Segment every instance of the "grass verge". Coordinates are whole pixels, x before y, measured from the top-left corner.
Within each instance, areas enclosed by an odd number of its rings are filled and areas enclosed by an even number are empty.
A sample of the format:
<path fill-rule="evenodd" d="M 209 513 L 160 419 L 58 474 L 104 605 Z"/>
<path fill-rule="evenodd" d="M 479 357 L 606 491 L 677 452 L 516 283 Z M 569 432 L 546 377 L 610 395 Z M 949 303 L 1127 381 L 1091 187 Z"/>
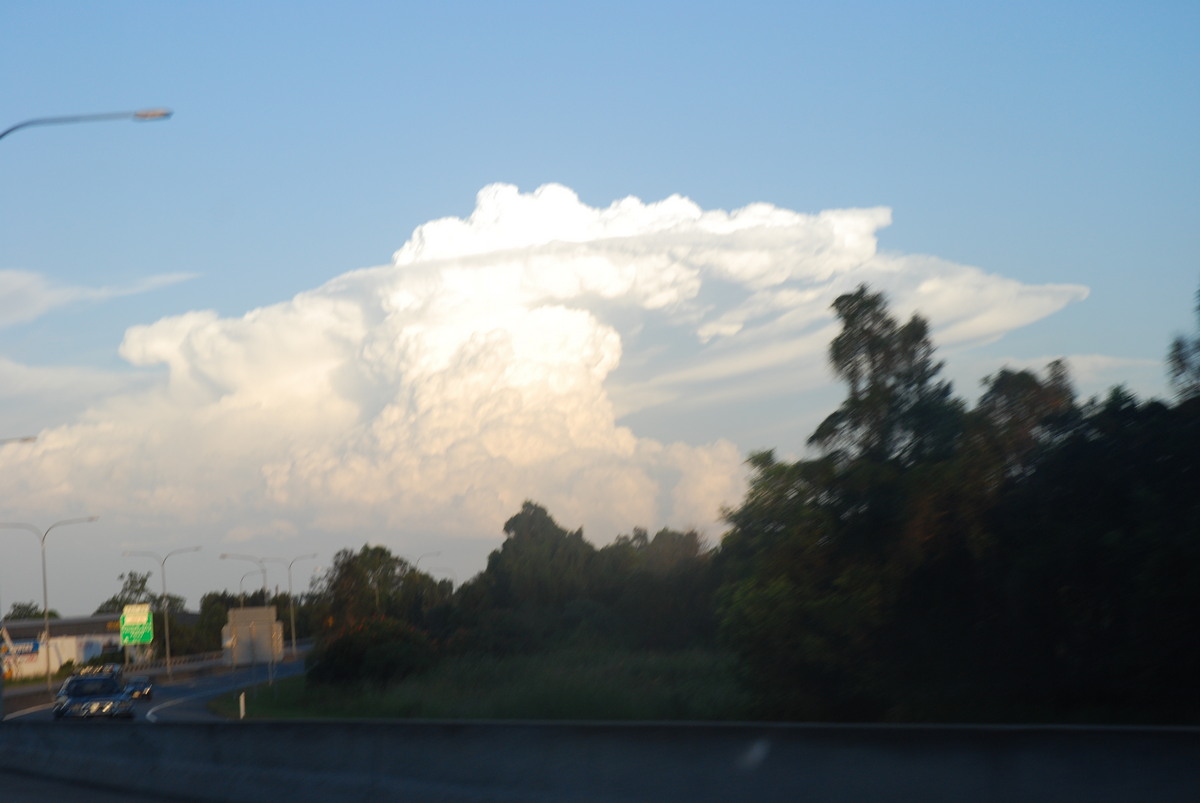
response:
<path fill-rule="evenodd" d="M 445 659 L 429 672 L 386 688 L 313 686 L 301 676 L 246 690 L 247 718 L 419 718 L 442 719 L 727 720 L 749 719 L 750 701 L 734 679 L 728 660 L 720 654 L 702 650 L 662 653 L 576 648 L 565 648 L 544 653 L 519 656 L 456 656 Z M 216 699 L 210 708 L 219 715 L 237 719 L 239 711 L 238 692 Z"/>

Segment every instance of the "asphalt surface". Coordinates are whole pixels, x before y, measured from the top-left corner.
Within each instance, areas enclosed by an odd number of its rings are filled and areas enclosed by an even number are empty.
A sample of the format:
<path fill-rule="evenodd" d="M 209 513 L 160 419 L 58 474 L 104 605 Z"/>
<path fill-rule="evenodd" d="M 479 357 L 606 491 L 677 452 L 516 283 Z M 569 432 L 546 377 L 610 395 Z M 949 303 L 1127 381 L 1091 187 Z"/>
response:
<path fill-rule="evenodd" d="M 215 697 L 245 688 L 304 673 L 303 658 L 273 664 L 233 669 L 167 682 L 156 678 L 152 698 L 136 700 L 134 720 L 89 720 L 85 722 L 57 720 L 61 726 L 96 725 L 128 726 L 132 724 L 151 724 L 157 722 L 213 722 L 225 720 L 207 711 L 207 704 Z M 41 703 L 19 710 L 20 698 L 6 698 L 5 720 L 39 721 L 54 722 L 49 703 Z M 0 789 L 0 798 L 6 797 Z"/>
<path fill-rule="evenodd" d="M 90 785 L 82 785 L 8 772 L 0 771 L 0 798 L 15 803 L 37 802 L 74 803 L 136 803 L 142 801 L 160 801 L 164 799 L 160 796 L 141 795 L 122 790 L 113 790 Z"/>

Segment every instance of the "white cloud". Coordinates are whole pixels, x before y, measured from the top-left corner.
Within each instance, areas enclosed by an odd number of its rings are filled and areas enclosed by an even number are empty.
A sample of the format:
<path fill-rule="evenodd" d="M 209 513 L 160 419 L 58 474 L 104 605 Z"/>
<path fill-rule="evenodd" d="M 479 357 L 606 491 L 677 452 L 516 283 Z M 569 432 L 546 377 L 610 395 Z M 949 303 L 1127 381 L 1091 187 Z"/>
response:
<path fill-rule="evenodd" d="M 58 284 L 37 273 L 20 270 L 0 270 L 0 327 L 31 321 L 57 308 L 81 302 L 97 302 L 119 297 L 137 295 L 194 278 L 193 274 L 179 273 L 151 276 L 126 287 L 107 287 L 91 288 Z"/>
<path fill-rule="evenodd" d="M 732 212 L 706 211 L 678 195 L 649 205 L 633 197 L 592 209 L 565 187 L 548 185 L 529 193 L 499 184 L 482 190 L 470 218 L 435 220 L 418 228 L 389 265 L 348 272 L 290 300 L 229 318 L 201 310 L 128 329 L 119 353 L 141 372 L 141 384 L 105 392 L 72 422 L 43 433 L 36 445 L 5 450 L 10 476 L 0 507 L 102 513 L 129 529 L 183 520 L 226 541 L 279 543 L 318 530 L 338 539 L 334 549 L 389 532 L 495 539 L 504 520 L 528 497 L 542 503 L 563 523 L 602 543 L 635 526 L 699 527 L 716 538 L 721 507 L 737 504 L 744 489 L 743 445 L 732 442 L 739 422 L 668 444 L 621 424 L 620 415 L 662 404 L 684 410 L 783 393 L 783 375 L 808 388 L 828 383 L 824 353 L 833 325 L 828 306 L 837 295 L 864 281 L 888 293 L 900 315 L 919 308 L 931 321 L 937 337 L 956 342 L 987 341 L 1086 296 L 1084 287 L 1028 285 L 929 257 L 879 254 L 875 234 L 892 219 L 889 209 L 834 210 L 810 216 L 759 203 Z M 25 275 L 28 293 L 53 296 Z M 483 567 L 460 567 L 462 579 Z"/>

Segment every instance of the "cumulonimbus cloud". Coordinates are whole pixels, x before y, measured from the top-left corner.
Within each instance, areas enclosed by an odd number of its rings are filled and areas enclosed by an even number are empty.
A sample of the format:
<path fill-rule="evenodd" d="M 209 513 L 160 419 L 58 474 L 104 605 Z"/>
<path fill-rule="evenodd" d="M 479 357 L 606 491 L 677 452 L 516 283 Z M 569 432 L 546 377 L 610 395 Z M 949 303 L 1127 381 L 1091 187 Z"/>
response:
<path fill-rule="evenodd" d="M 760 203 L 733 211 L 705 210 L 679 195 L 651 204 L 629 197 L 604 208 L 591 208 L 565 187 L 551 184 L 525 194 L 510 185 L 483 188 L 471 216 L 432 221 L 418 228 L 388 265 L 351 271 L 292 299 L 229 319 L 200 310 L 128 329 L 119 353 L 154 380 L 96 401 L 77 421 L 47 433 L 19 454 L 13 493 L 53 508 L 69 498 L 85 509 L 119 505 L 129 521 L 183 517 L 244 540 L 256 533 L 414 531 L 494 538 L 503 520 L 532 498 L 600 543 L 635 526 L 696 526 L 716 535 L 721 507 L 737 504 L 744 489 L 744 453 L 723 431 L 668 443 L 622 424 L 621 415 L 649 407 L 779 392 L 779 371 L 818 382 L 833 324 L 828 306 L 835 296 L 864 281 L 888 293 L 899 313 L 921 309 L 941 336 L 955 342 L 986 342 L 1085 296 L 1085 288 L 1061 285 L 1032 286 L 933 258 L 879 253 L 876 233 L 891 220 L 888 209 L 847 209 L 807 215 Z"/>

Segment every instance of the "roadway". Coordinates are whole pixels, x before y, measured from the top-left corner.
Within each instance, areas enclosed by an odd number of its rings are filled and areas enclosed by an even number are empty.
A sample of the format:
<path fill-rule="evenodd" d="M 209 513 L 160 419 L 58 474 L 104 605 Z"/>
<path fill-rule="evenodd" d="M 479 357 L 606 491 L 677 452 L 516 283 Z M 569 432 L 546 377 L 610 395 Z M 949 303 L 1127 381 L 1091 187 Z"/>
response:
<path fill-rule="evenodd" d="M 151 698 L 136 701 L 134 720 L 57 721 L 59 727 L 129 727 L 131 723 L 182 722 L 220 722 L 226 720 L 208 711 L 207 704 L 215 697 L 244 688 L 303 673 L 303 658 L 275 664 L 233 669 L 156 684 Z M 59 801 L 63 803 L 136 803 L 164 800 L 163 793 L 141 795 L 123 788 L 112 789 L 94 784 L 36 776 L 0 769 L 0 799 L 14 801 Z M 42 695 L 6 697 L 6 721 L 55 722 L 48 703 L 34 702 Z"/>
<path fill-rule="evenodd" d="M 112 789 L 26 775 L 0 770 L 0 797 L 8 801 L 55 801 L 59 803 L 137 803 L 164 800 L 162 794 L 144 795 L 133 793 L 123 789 Z"/>
<path fill-rule="evenodd" d="M 231 669 L 224 668 L 220 671 L 166 682 L 161 678 L 156 679 L 152 697 L 135 702 L 135 715 L 133 720 L 95 720 L 84 723 L 59 720 L 61 726 L 98 724 L 119 726 L 140 723 L 175 722 L 219 722 L 225 719 L 208 712 L 207 705 L 215 697 L 241 689 L 300 674 L 304 671 L 303 658 L 272 664 Z M 31 698 L 9 697 L 5 699 L 6 720 L 53 722 L 51 704 L 39 701 L 40 694 Z"/>

